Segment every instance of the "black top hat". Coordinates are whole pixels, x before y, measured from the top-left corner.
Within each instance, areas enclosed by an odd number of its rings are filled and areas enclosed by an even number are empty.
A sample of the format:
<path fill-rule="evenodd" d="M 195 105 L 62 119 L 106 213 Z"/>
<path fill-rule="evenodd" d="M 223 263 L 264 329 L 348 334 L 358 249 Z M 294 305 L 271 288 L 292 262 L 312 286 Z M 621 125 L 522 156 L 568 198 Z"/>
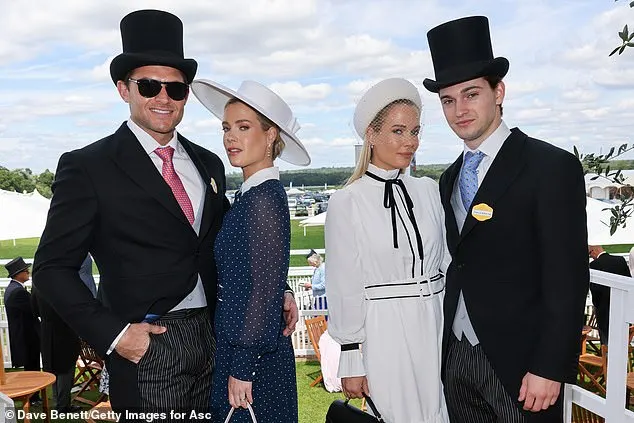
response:
<path fill-rule="evenodd" d="M 488 20 L 485 16 L 472 16 L 450 21 L 440 25 L 430 30 L 427 35 L 435 73 L 436 81 L 429 79 L 424 79 L 423 84 L 429 91 L 437 93 L 440 89 L 483 76 L 495 76 L 504 77 L 508 71 L 509 63 L 507 59 L 503 57 L 494 58 L 491 44 Z"/>
<path fill-rule="evenodd" d="M 197 62 L 193 59 L 185 59 L 183 51 L 183 28 L 182 21 L 176 16 L 167 12 L 156 10 L 139 10 L 126 15 L 121 21 L 120 25 L 123 48 L 123 52 L 114 58 L 109 66 L 112 79 L 115 84 L 124 78 L 131 70 L 144 66 L 157 65 L 173 67 L 183 72 L 188 84 L 193 80 L 197 69 Z"/>
<path fill-rule="evenodd" d="M 24 262 L 23 257 L 17 257 L 4 265 L 9 274 L 10 279 L 11 278 L 21 272 L 28 269 L 31 266 Z"/>
<path fill-rule="evenodd" d="M 306 257 L 306 259 L 307 259 L 316 254 L 319 254 L 313 249 L 312 248 Z"/>

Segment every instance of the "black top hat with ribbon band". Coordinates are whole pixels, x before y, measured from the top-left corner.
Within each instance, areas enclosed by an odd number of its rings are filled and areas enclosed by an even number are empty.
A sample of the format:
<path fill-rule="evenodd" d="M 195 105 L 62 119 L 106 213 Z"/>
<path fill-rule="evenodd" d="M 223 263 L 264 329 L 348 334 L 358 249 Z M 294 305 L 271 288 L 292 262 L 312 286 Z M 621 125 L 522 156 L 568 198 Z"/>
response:
<path fill-rule="evenodd" d="M 17 257 L 4 265 L 7 270 L 10 278 L 11 278 L 23 271 L 28 269 L 31 266 L 25 262 L 22 257 Z"/>
<path fill-rule="evenodd" d="M 122 40 L 123 52 L 114 58 L 110 65 L 111 76 L 114 83 L 125 78 L 130 71 L 139 67 L 155 65 L 172 67 L 184 72 L 187 83 L 191 83 L 195 76 L 197 68 L 197 62 L 193 59 L 185 59 L 183 51 L 183 23 L 177 16 L 167 12 L 156 10 L 139 10 L 126 15 L 121 21 L 120 25 Z"/>
<path fill-rule="evenodd" d="M 485 76 L 493 76 L 504 77 L 508 71 L 509 63 L 507 59 L 503 57 L 494 58 L 491 44 L 488 19 L 483 16 L 471 16 L 447 22 L 430 30 L 427 34 L 436 80 L 426 79 L 422 83 L 429 91 L 437 93 L 440 89 L 473 79 Z"/>

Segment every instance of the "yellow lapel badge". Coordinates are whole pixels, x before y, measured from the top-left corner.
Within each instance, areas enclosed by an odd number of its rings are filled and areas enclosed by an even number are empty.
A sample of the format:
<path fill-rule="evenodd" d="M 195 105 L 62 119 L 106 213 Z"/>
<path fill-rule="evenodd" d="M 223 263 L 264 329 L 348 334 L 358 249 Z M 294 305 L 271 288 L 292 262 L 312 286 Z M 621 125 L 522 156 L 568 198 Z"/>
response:
<path fill-rule="evenodd" d="M 218 192 L 217 189 L 217 185 L 215 179 L 212 177 L 210 181 L 210 184 L 215 194 L 219 193 Z"/>
<path fill-rule="evenodd" d="M 471 214 L 474 218 L 479 221 L 485 221 L 491 219 L 493 215 L 493 208 L 485 203 L 481 203 L 473 206 Z"/>

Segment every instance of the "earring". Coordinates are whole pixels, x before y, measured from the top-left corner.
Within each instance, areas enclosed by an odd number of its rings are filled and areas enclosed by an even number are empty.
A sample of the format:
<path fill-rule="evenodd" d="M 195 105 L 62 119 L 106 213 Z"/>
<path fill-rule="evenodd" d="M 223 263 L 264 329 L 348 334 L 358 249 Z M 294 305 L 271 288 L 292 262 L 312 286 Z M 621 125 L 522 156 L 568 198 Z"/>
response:
<path fill-rule="evenodd" d="M 272 156 L 272 148 L 270 143 L 267 147 L 266 154 L 268 158 L 271 158 Z"/>
<path fill-rule="evenodd" d="M 372 150 L 374 146 L 374 144 L 370 144 L 370 149 Z"/>

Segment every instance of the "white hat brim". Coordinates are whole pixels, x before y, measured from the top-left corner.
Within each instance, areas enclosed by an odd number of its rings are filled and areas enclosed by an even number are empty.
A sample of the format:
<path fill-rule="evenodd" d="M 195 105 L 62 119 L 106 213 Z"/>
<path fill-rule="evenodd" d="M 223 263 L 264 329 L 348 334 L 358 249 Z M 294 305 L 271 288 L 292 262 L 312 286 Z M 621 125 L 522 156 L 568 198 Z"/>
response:
<path fill-rule="evenodd" d="M 195 96 L 200 102 L 204 106 L 219 119 L 223 120 L 226 103 L 231 99 L 235 98 L 246 104 L 265 116 L 277 125 L 280 129 L 280 134 L 286 145 L 280 154 L 279 158 L 289 163 L 301 166 L 306 166 L 310 164 L 311 160 L 307 151 L 300 140 L 283 124 L 272 119 L 263 108 L 251 99 L 214 81 L 202 79 L 196 79 L 191 84 L 191 89 Z"/>

